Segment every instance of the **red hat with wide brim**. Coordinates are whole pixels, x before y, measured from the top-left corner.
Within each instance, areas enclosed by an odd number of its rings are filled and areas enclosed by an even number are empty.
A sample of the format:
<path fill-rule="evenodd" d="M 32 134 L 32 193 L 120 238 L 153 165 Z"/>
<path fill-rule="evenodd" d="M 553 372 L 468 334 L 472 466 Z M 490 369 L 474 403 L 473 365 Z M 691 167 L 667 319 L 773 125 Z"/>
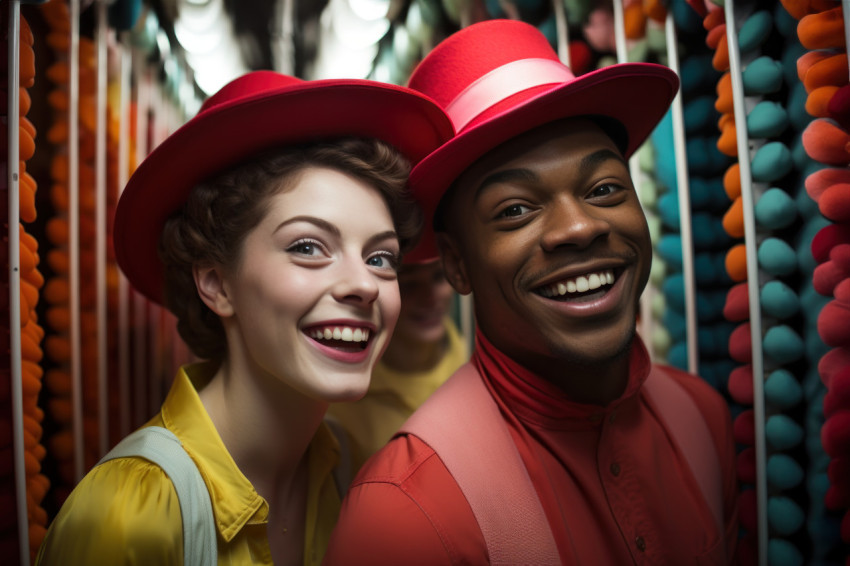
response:
<path fill-rule="evenodd" d="M 409 183 L 425 214 L 426 228 L 418 246 L 405 258 L 414 261 L 424 261 L 437 255 L 433 229 L 433 217 L 440 199 L 458 176 L 477 160 L 504 142 L 544 124 L 563 118 L 591 115 L 607 117 L 621 124 L 627 137 L 623 150 L 625 158 L 630 156 L 649 135 L 667 111 L 678 89 L 679 81 L 675 73 L 666 66 L 647 63 L 626 63 L 609 66 L 577 77 L 560 61 L 544 35 L 532 25 L 514 20 L 488 20 L 471 25 L 450 36 L 435 47 L 414 70 L 408 85 L 436 100 L 452 118 L 457 135 L 415 166 Z"/>
<path fill-rule="evenodd" d="M 256 71 L 237 78 L 204 102 L 198 114 L 156 147 L 132 175 L 118 203 L 114 227 L 114 246 L 118 264 L 134 287 L 154 302 L 163 303 L 163 267 L 157 251 L 162 228 L 167 218 L 184 204 L 191 189 L 205 179 L 247 160 L 263 150 L 348 136 L 377 138 L 395 147 L 415 164 L 454 134 L 451 123 L 440 108 L 426 96 L 403 87 L 368 80 L 340 79 L 306 81 L 271 71 Z"/>

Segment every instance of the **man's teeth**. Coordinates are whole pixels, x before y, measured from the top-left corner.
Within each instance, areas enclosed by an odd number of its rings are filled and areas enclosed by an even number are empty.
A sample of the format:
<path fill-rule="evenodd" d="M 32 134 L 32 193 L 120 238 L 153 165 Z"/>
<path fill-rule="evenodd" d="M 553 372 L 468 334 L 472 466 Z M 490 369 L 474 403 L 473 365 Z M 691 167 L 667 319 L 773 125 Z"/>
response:
<path fill-rule="evenodd" d="M 613 284 L 615 280 L 613 270 L 606 270 L 596 273 L 592 273 L 563 281 L 544 287 L 540 290 L 542 295 L 549 298 L 553 297 L 562 296 L 567 294 L 582 293 L 600 288 L 601 286 Z"/>
<path fill-rule="evenodd" d="M 364 328 L 344 327 L 333 327 L 315 328 L 309 331 L 309 337 L 319 340 L 341 340 L 347 342 L 365 342 L 369 340 L 370 331 Z"/>

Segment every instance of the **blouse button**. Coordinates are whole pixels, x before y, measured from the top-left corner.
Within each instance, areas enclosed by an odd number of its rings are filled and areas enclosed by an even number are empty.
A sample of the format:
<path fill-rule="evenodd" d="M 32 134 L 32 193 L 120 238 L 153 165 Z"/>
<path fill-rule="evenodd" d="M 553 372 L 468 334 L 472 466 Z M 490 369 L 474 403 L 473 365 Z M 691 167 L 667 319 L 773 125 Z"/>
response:
<path fill-rule="evenodd" d="M 610 466 L 610 471 L 615 477 L 619 476 L 621 469 L 618 463 L 612 463 Z"/>
<path fill-rule="evenodd" d="M 637 547 L 641 552 L 645 551 L 646 547 L 646 545 L 645 541 L 641 536 L 637 536 L 635 539 L 635 543 Z"/>
<path fill-rule="evenodd" d="M 616 412 L 612 412 L 609 416 L 608 420 L 612 425 L 615 421 L 616 419 Z"/>

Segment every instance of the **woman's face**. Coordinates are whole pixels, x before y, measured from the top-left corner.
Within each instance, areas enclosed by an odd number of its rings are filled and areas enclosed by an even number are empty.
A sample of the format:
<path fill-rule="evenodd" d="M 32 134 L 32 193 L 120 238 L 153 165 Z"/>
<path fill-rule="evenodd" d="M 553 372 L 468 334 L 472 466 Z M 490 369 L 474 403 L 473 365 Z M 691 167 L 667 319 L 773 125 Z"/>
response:
<path fill-rule="evenodd" d="M 380 193 L 369 185 L 334 170 L 315 167 L 305 169 L 296 177 L 294 186 L 271 198 L 264 219 L 248 234 L 243 244 L 239 265 L 223 278 L 222 285 L 233 311 L 223 318 L 228 335 L 229 357 L 241 357 L 249 371 L 266 374 L 309 397 L 328 402 L 357 399 L 367 392 L 372 369 L 386 346 L 398 318 L 400 303 L 396 269 L 400 247 L 391 215 Z"/>

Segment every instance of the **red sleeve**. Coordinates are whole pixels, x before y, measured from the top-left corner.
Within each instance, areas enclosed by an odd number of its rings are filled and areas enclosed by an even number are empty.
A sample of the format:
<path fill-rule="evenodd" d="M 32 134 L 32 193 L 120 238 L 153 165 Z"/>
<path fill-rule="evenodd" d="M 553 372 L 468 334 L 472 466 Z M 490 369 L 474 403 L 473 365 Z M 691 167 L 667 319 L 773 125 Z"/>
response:
<path fill-rule="evenodd" d="M 702 379 L 673 368 L 668 368 L 683 386 L 687 389 L 709 426 L 720 462 L 723 478 L 724 517 L 726 556 L 730 558 L 730 564 L 738 564 L 735 558 L 739 535 L 738 512 L 739 488 L 737 478 L 737 470 L 736 451 L 729 405 L 717 391 Z"/>
<path fill-rule="evenodd" d="M 470 507 L 456 483 L 437 455 L 416 437 L 402 436 L 394 439 L 367 462 L 353 482 L 343 504 L 339 521 L 333 533 L 323 562 L 325 566 L 398 565 L 486 564 L 488 560 L 484 540 Z"/>

